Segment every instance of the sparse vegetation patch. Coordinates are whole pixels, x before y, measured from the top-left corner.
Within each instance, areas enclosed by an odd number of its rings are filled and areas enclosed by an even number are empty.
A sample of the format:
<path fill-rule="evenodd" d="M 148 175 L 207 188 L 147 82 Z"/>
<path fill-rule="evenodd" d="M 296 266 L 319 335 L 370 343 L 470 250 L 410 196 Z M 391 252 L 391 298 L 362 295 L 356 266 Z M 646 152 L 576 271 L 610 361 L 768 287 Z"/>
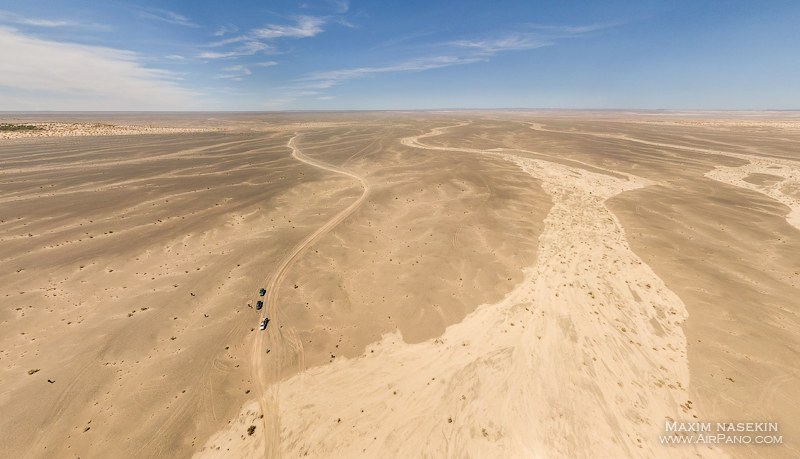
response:
<path fill-rule="evenodd" d="M 0 123 L 0 131 L 32 131 L 41 130 L 41 128 L 34 125 L 26 124 L 4 123 Z"/>

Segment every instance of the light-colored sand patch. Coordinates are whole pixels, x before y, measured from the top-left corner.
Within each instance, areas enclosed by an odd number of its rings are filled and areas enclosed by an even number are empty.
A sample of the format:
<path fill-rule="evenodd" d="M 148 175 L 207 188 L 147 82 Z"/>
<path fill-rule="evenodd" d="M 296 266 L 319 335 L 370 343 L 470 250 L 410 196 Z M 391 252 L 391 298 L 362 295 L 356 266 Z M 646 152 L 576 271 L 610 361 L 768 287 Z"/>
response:
<path fill-rule="evenodd" d="M 716 166 L 704 176 L 733 186 L 744 188 L 764 194 L 787 206 L 791 209 L 786 218 L 788 223 L 800 229 L 800 200 L 794 192 L 800 185 L 800 162 L 789 160 L 763 157 L 690 146 L 651 141 L 635 138 L 625 134 L 614 134 L 580 131 L 563 131 L 550 129 L 539 123 L 533 122 L 528 124 L 532 129 L 540 131 L 587 135 L 600 138 L 610 138 L 648 145 L 716 155 L 722 155 L 750 162 L 742 166 Z M 761 185 L 749 182 L 744 179 L 753 174 L 768 174 L 780 176 L 784 179 L 769 185 Z"/>
<path fill-rule="evenodd" d="M 703 119 L 647 120 L 635 120 L 627 119 L 623 122 L 631 124 L 656 125 L 697 127 L 701 128 L 728 131 L 732 129 L 747 128 L 764 130 L 764 129 L 784 131 L 800 131 L 800 120 L 778 120 L 772 119 L 768 120 L 750 119 Z"/>
<path fill-rule="evenodd" d="M 34 126 L 38 129 L 32 130 L 10 131 L 0 131 L 0 139 L 9 139 L 39 137 L 59 137 L 92 136 L 133 135 L 208 132 L 222 131 L 222 129 L 208 128 L 165 127 L 138 125 L 117 125 L 97 123 L 66 123 L 50 122 L 44 123 L 36 122 L 23 124 Z"/>
<path fill-rule="evenodd" d="M 754 156 L 729 153 L 721 153 L 749 161 L 749 163 L 739 167 L 721 166 L 715 166 L 715 169 L 704 174 L 708 177 L 718 181 L 764 194 L 789 207 L 791 211 L 787 214 L 786 221 L 800 230 L 800 196 L 792 192 L 800 187 L 800 163 L 794 161 L 758 158 Z M 772 182 L 754 183 L 746 179 L 753 174 L 767 174 L 781 178 Z"/>
<path fill-rule="evenodd" d="M 259 402 L 255 400 L 246 404 L 244 408 L 237 418 L 231 421 L 227 429 L 219 432 L 210 438 L 204 447 L 192 457 L 202 457 L 211 459 L 220 458 L 251 458 L 260 456 L 264 450 L 264 434 L 260 432 L 262 424 L 262 414 Z M 253 426 L 252 433 L 248 430 Z"/>

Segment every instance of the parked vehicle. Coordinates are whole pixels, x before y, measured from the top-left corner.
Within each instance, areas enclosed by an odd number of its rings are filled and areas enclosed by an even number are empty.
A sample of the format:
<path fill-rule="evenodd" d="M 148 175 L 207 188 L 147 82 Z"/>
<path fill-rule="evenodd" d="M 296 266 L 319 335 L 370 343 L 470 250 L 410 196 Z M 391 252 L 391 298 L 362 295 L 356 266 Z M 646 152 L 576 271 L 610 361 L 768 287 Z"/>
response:
<path fill-rule="evenodd" d="M 256 304 L 256 310 L 261 310 L 263 306 L 263 301 L 259 300 Z"/>
<path fill-rule="evenodd" d="M 269 318 L 266 318 L 260 323 L 259 328 L 261 330 L 265 330 L 269 322 Z"/>
<path fill-rule="evenodd" d="M 259 291 L 259 296 L 263 296 L 262 297 L 265 295 L 266 291 L 264 288 L 261 288 Z"/>

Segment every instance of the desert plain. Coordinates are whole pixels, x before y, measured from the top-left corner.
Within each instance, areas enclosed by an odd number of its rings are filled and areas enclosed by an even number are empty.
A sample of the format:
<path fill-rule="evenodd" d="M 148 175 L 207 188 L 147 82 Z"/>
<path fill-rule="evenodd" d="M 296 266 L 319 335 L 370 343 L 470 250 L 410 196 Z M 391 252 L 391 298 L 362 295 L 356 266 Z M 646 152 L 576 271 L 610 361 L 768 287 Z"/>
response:
<path fill-rule="evenodd" d="M 32 124 L 39 130 L 0 133 L 0 457 L 754 457 L 799 457 L 800 448 L 800 114 L 793 112 L 442 111 L 438 112 L 2 114 L 2 122 Z M 665 444 L 668 423 L 767 422 L 777 424 L 780 444 Z M 259 288 L 266 289 L 264 309 L 255 310 Z M 267 316 L 272 320 L 263 332 L 257 326 Z"/>

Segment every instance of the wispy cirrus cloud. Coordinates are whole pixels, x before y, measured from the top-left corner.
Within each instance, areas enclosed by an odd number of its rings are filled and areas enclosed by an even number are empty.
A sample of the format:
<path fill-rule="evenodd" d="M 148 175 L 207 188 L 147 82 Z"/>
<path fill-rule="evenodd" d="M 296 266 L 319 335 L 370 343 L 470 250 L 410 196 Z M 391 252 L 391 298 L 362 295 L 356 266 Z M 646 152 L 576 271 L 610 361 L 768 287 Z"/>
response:
<path fill-rule="evenodd" d="M 559 25 L 532 23 L 526 24 L 526 28 L 530 30 L 562 38 L 567 37 L 572 37 L 591 33 L 619 26 L 621 22 L 604 22 L 581 25 Z"/>
<path fill-rule="evenodd" d="M 316 16 L 298 16 L 294 25 L 286 25 L 270 24 L 262 28 L 253 29 L 249 35 L 252 37 L 263 39 L 271 39 L 287 37 L 288 38 L 310 38 L 324 31 L 322 27 L 326 21 L 324 18 Z"/>
<path fill-rule="evenodd" d="M 311 73 L 300 81 L 320 82 L 320 88 L 332 86 L 346 80 L 364 77 L 377 74 L 402 72 L 415 72 L 457 65 L 461 65 L 476 62 L 481 59 L 475 58 L 465 58 L 454 56 L 435 56 L 437 57 L 422 58 L 406 61 L 396 64 L 383 66 L 361 67 Z"/>
<path fill-rule="evenodd" d="M 350 80 L 384 74 L 408 72 L 418 72 L 454 66 L 471 64 L 488 60 L 500 53 L 529 50 L 555 45 L 559 39 L 577 37 L 612 27 L 618 24 L 593 24 L 578 26 L 561 26 L 534 24 L 528 24 L 519 30 L 498 35 L 448 41 L 427 46 L 431 48 L 437 48 L 444 51 L 442 55 L 431 57 L 422 57 L 388 65 L 356 67 L 311 73 L 297 80 L 296 90 L 295 94 L 303 95 L 303 91 L 315 91 L 314 96 L 321 90 L 329 89 Z"/>
<path fill-rule="evenodd" d="M 238 32 L 239 28 L 235 26 L 231 25 L 226 25 L 224 26 L 220 26 L 211 34 L 216 37 L 221 37 L 225 35 Z"/>
<path fill-rule="evenodd" d="M 74 110 L 78 106 L 82 110 L 136 110 L 191 109 L 197 107 L 196 94 L 178 85 L 179 75 L 162 70 L 143 66 L 143 57 L 130 51 L 49 40 L 30 36 L 12 28 L 0 26 L 0 86 L 0 106 L 8 110 Z"/>
<path fill-rule="evenodd" d="M 109 30 L 109 26 L 92 22 L 84 22 L 67 19 L 56 19 L 24 16 L 19 14 L 3 10 L 0 10 L 0 23 L 13 24 L 13 25 L 39 27 L 44 28 L 77 28 L 100 29 Z"/>
<path fill-rule="evenodd" d="M 467 49 L 479 54 L 490 56 L 501 52 L 510 51 L 526 50 L 544 47 L 552 45 L 552 41 L 526 34 L 515 34 L 506 36 L 499 38 L 486 39 L 458 40 L 450 42 L 448 44 L 458 47 Z"/>
<path fill-rule="evenodd" d="M 288 24 L 268 24 L 262 27 L 252 29 L 242 34 L 220 39 L 207 45 L 213 49 L 200 52 L 197 57 L 210 60 L 225 59 L 235 59 L 258 54 L 277 53 L 277 46 L 273 43 L 279 39 L 300 39 L 313 37 L 323 32 L 326 19 L 322 17 L 305 15 L 294 17 L 294 23 Z M 235 29 L 230 26 L 226 26 L 217 30 L 213 35 L 218 37 L 222 37 Z M 233 75 L 228 73 L 217 75 L 218 78 L 230 78 L 237 81 L 251 73 Z M 262 67 L 272 66 L 278 63 L 274 61 L 266 61 L 250 65 Z"/>
<path fill-rule="evenodd" d="M 262 67 L 260 68 L 271 67 L 277 65 L 277 62 L 273 61 L 265 61 L 263 62 L 258 62 L 248 66 L 240 64 L 230 66 L 223 68 L 223 72 L 218 74 L 213 78 L 218 79 L 227 79 L 235 81 L 241 81 L 244 77 L 252 75 L 253 71 L 249 67 Z"/>
<path fill-rule="evenodd" d="M 214 47 L 220 47 L 241 42 L 268 41 L 283 38 L 308 38 L 313 37 L 324 31 L 322 27 L 326 22 L 325 18 L 314 16 L 300 16 L 295 18 L 295 24 L 284 25 L 276 24 L 269 24 L 263 27 L 252 29 L 246 33 L 236 36 L 226 38 L 212 42 L 209 46 Z"/>
<path fill-rule="evenodd" d="M 296 85 L 286 89 L 291 96 L 300 97 L 314 95 L 318 95 L 320 90 L 329 89 L 350 80 L 384 74 L 417 72 L 453 66 L 470 64 L 485 59 L 480 57 L 440 56 L 433 56 L 409 60 L 390 65 L 357 67 L 312 73 L 298 80 Z"/>
<path fill-rule="evenodd" d="M 341 14 L 345 13 L 349 10 L 350 6 L 350 0 L 328 0 L 328 2 L 333 8 L 335 12 Z"/>
<path fill-rule="evenodd" d="M 225 51 L 205 51 L 198 54 L 198 57 L 204 59 L 223 59 L 246 56 L 251 56 L 263 52 L 274 50 L 274 46 L 255 40 L 251 40 L 241 44 L 235 48 Z"/>
<path fill-rule="evenodd" d="M 505 34 L 506 35 L 485 38 L 456 40 L 445 44 L 472 50 L 477 53 L 489 56 L 503 52 L 535 49 L 555 45 L 558 40 L 566 38 L 575 38 L 616 26 L 618 23 L 598 23 L 585 25 L 561 25 L 527 24 L 521 30 Z"/>
<path fill-rule="evenodd" d="M 422 57 L 388 65 L 357 67 L 312 73 L 300 79 L 301 85 L 306 88 L 321 89 L 327 89 L 349 80 L 381 74 L 409 72 L 418 72 L 442 68 L 458 65 L 464 65 L 484 61 L 495 54 L 506 51 L 532 49 L 551 44 L 528 37 L 516 36 L 507 36 L 499 39 L 461 40 L 446 43 L 439 46 L 453 48 L 454 53 L 430 57 Z"/>
<path fill-rule="evenodd" d="M 241 81 L 243 77 L 251 75 L 252 71 L 248 68 L 243 65 L 233 65 L 235 66 L 230 66 L 223 69 L 224 73 L 219 74 L 214 77 L 217 79 L 227 79 L 237 81 Z"/>
<path fill-rule="evenodd" d="M 200 26 L 185 16 L 172 11 L 161 9 L 149 8 L 140 11 L 138 16 L 145 18 L 186 27 L 199 28 Z"/>

